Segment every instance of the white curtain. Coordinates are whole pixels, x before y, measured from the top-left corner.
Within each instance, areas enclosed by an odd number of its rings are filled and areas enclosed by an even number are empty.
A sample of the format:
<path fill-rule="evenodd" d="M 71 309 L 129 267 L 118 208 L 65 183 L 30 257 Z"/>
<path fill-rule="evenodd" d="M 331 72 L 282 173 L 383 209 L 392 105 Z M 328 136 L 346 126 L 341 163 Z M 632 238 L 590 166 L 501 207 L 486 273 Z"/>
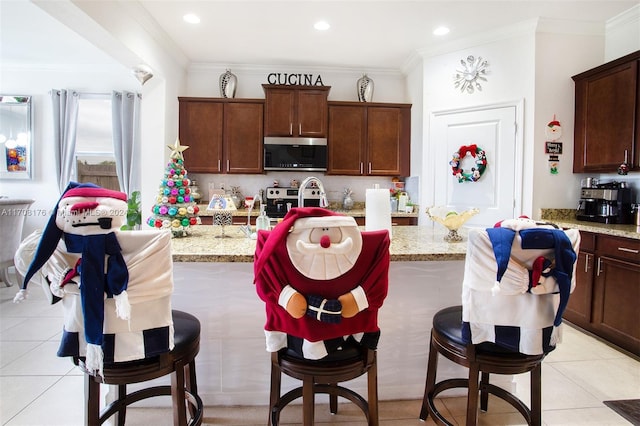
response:
<path fill-rule="evenodd" d="M 120 190 L 130 196 L 135 191 L 140 190 L 140 178 L 141 144 L 140 119 L 141 95 L 137 93 L 112 91 L 112 118 L 114 151 L 116 162 L 116 169 L 120 186 Z"/>
<path fill-rule="evenodd" d="M 55 158 L 55 163 L 58 186 L 61 194 L 64 191 L 70 181 L 74 168 L 76 136 L 78 113 L 78 107 L 79 93 L 72 90 L 60 90 L 54 89 L 50 91 L 53 107 L 53 115 Z"/>

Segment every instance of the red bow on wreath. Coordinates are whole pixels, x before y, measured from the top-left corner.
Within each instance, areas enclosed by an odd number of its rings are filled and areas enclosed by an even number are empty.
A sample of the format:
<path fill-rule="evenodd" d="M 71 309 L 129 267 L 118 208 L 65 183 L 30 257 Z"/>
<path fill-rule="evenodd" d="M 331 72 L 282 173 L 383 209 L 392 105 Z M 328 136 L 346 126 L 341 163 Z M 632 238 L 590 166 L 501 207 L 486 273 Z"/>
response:
<path fill-rule="evenodd" d="M 460 159 L 464 158 L 465 157 L 467 153 L 469 153 L 474 157 L 476 156 L 477 146 L 478 145 L 472 144 L 474 145 L 465 146 L 461 146 L 459 152 Z"/>

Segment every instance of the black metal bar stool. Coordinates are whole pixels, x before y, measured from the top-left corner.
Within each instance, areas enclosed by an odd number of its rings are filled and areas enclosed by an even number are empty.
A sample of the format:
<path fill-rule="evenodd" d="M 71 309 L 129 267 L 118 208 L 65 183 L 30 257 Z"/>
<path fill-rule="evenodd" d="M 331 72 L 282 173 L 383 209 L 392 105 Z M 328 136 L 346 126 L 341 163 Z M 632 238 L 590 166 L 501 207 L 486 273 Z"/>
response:
<path fill-rule="evenodd" d="M 174 426 L 201 425 L 203 418 L 203 403 L 198 395 L 195 365 L 195 358 L 199 351 L 200 337 L 200 321 L 195 317 L 185 312 L 172 310 L 174 329 L 174 349 L 157 356 L 135 361 L 112 363 L 104 363 L 103 377 L 91 375 L 84 367 L 83 358 L 74 357 L 74 361 L 85 373 L 85 423 L 90 426 L 100 425 L 117 412 L 116 425 L 125 425 L 126 407 L 138 401 L 152 397 L 164 395 L 170 395 L 172 399 Z M 171 385 L 149 387 L 127 394 L 126 385 L 143 382 L 161 377 L 171 373 Z M 117 389 L 115 400 L 100 411 L 100 383 L 116 385 Z"/>
<path fill-rule="evenodd" d="M 468 387 L 466 425 L 476 425 L 477 419 L 478 393 L 480 395 L 480 407 L 483 412 L 488 410 L 488 395 L 493 394 L 509 403 L 523 415 L 529 425 L 541 425 L 541 364 L 546 354 L 536 355 L 527 355 L 517 352 L 513 352 L 489 342 L 476 345 L 465 343 L 462 334 L 462 305 L 442 309 L 434 316 L 427 370 L 427 375 L 420 419 L 425 420 L 429 414 L 438 425 L 452 425 L 436 408 L 434 401 L 438 394 L 448 389 L 463 387 Z M 489 374 L 503 374 L 508 375 L 526 373 L 531 373 L 531 404 L 530 408 L 514 395 L 498 386 L 489 383 Z M 469 378 L 460 378 L 446 379 L 436 383 L 436 373 L 439 354 L 458 364 L 469 368 Z"/>

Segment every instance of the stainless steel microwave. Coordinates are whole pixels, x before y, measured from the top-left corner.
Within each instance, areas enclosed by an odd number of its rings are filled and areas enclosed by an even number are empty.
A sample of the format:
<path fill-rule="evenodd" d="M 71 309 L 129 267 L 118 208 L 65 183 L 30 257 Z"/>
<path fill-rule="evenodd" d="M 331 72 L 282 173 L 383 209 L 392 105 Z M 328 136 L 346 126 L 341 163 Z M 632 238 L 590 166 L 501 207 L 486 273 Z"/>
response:
<path fill-rule="evenodd" d="M 291 171 L 295 170 L 308 171 L 327 171 L 327 138 L 278 137 L 266 137 L 264 140 L 264 170 L 270 170 Z"/>

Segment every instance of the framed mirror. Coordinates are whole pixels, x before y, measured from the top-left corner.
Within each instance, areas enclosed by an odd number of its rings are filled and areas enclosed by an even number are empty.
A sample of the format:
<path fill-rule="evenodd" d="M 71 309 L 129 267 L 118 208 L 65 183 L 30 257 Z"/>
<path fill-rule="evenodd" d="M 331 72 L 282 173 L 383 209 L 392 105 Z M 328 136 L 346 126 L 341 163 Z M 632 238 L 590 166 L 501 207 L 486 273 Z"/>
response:
<path fill-rule="evenodd" d="M 31 179 L 32 157 L 32 96 L 0 95 L 0 179 Z"/>

